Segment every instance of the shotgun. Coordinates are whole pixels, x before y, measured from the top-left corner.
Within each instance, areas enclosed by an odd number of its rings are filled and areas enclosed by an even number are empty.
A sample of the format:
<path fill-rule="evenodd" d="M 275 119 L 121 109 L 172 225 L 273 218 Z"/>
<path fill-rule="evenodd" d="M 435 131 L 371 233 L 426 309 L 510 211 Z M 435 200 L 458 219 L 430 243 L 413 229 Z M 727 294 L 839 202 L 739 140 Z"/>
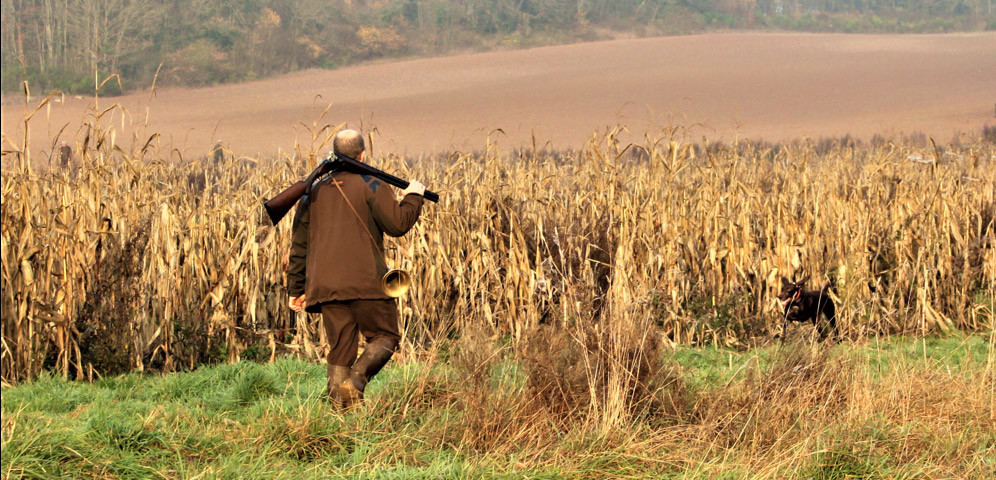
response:
<path fill-rule="evenodd" d="M 286 189 L 264 203 L 264 207 L 273 225 L 277 224 L 296 203 L 302 197 L 309 194 L 314 183 L 317 179 L 328 173 L 343 171 L 376 177 L 395 187 L 403 189 L 408 187 L 409 182 L 370 166 L 338 153 L 332 152 L 303 180 L 296 182 Z M 438 203 L 439 197 L 437 193 L 427 190 L 423 193 L 425 199 Z"/>

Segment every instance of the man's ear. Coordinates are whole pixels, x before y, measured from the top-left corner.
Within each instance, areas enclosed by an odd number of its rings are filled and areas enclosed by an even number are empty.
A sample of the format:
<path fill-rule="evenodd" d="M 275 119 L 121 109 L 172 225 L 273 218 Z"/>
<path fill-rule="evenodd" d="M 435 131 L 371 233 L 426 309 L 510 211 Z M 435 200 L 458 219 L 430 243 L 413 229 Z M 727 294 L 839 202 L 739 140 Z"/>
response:
<path fill-rule="evenodd" d="M 364 151 L 360 151 L 356 156 L 355 160 L 358 162 L 362 162 L 363 160 Z"/>

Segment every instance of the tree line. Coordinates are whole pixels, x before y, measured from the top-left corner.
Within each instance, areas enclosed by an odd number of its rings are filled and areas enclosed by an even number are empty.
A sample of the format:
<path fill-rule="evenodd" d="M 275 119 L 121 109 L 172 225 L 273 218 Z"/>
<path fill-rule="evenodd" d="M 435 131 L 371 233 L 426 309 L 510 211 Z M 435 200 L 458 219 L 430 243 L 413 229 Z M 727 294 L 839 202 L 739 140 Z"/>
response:
<path fill-rule="evenodd" d="M 993 0 L 380 0 L 2 0 L 2 91 L 7 93 L 19 90 L 26 79 L 34 90 L 93 93 L 97 82 L 116 73 L 118 81 L 105 82 L 100 92 L 106 95 L 156 85 L 202 85 L 249 80 L 307 68 L 333 68 L 379 58 L 430 55 L 458 51 L 512 48 L 603 39 L 619 32 L 644 36 L 700 32 L 713 29 L 764 28 L 811 31 L 920 33 L 996 29 Z"/>

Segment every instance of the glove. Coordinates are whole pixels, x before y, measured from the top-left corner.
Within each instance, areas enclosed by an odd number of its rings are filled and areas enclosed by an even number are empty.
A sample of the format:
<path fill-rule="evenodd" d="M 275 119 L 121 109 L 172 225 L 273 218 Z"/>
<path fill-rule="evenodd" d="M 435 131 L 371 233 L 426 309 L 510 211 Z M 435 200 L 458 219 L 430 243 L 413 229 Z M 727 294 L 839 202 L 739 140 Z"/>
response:
<path fill-rule="evenodd" d="M 420 182 L 416 180 L 412 180 L 409 184 L 407 188 L 402 192 L 402 197 L 403 197 L 409 194 L 415 194 L 420 196 L 424 196 L 425 188 L 427 187 Z"/>

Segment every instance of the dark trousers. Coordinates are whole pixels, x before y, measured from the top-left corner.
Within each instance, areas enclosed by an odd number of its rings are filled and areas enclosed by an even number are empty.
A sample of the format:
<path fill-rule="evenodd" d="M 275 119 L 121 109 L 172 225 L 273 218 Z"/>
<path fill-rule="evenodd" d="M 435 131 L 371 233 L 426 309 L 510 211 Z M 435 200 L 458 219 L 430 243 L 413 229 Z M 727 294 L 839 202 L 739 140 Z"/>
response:
<path fill-rule="evenodd" d="M 324 328 L 331 348 L 326 358 L 329 365 L 351 367 L 356 360 L 358 349 L 358 334 L 362 334 L 369 344 L 380 338 L 377 343 L 382 345 L 386 344 L 396 346 L 400 340 L 399 317 L 396 300 L 392 299 L 380 300 L 370 300 L 335 301 L 322 304 L 321 309 Z"/>

